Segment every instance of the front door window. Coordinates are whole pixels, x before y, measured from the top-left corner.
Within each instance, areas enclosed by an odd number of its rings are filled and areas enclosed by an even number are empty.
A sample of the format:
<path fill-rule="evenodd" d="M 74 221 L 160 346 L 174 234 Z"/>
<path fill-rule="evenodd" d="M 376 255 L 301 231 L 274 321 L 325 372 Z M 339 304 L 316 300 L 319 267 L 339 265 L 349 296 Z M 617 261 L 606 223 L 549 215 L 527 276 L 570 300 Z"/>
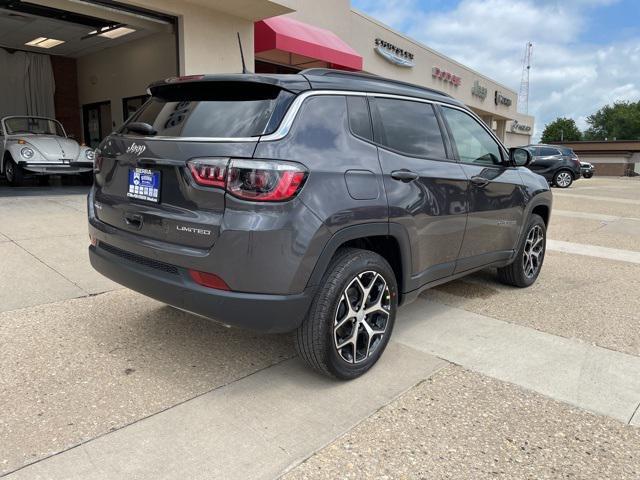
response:
<path fill-rule="evenodd" d="M 444 115 L 451 131 L 458 153 L 459 158 L 462 163 L 478 165 L 499 165 L 503 163 L 503 160 L 500 147 L 487 131 L 474 119 L 466 113 L 457 109 L 443 108 Z"/>

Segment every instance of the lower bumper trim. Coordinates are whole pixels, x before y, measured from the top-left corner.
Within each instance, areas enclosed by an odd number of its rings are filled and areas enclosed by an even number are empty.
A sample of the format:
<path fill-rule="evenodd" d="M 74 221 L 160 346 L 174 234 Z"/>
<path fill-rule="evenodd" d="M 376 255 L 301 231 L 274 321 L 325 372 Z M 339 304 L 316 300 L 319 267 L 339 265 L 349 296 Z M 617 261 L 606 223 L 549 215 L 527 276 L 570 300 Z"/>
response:
<path fill-rule="evenodd" d="M 89 246 L 89 256 L 92 267 L 108 278 L 124 286 L 162 302 L 227 325 L 268 333 L 282 333 L 295 330 L 301 323 L 307 313 L 315 292 L 315 288 L 310 288 L 299 294 L 279 295 L 232 292 L 203 287 L 194 282 L 185 272 L 179 271 L 178 276 L 128 261 L 101 248 L 99 242 L 97 247 Z"/>

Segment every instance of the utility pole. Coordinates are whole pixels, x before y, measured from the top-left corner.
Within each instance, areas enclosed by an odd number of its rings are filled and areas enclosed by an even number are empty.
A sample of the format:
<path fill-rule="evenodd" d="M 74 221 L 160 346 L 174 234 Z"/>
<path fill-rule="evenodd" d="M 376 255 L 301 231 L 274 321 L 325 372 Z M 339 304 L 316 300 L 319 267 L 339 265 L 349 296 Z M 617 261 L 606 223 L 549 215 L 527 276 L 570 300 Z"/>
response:
<path fill-rule="evenodd" d="M 521 81 L 519 94 L 518 97 L 518 101 L 519 111 L 522 113 L 528 114 L 529 90 L 529 83 L 531 64 L 531 59 L 533 43 L 531 42 L 526 42 L 525 51 L 523 56 Z"/>

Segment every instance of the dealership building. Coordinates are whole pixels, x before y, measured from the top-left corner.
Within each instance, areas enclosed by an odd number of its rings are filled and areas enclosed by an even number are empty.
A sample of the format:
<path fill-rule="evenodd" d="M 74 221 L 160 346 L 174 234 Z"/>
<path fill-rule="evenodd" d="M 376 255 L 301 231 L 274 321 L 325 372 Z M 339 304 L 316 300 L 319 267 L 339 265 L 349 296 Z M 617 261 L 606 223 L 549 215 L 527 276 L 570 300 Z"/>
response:
<path fill-rule="evenodd" d="M 69 134 L 93 146 L 122 122 L 145 101 L 147 85 L 156 80 L 181 75 L 241 72 L 241 62 L 236 33 L 241 36 L 247 68 L 258 73 L 291 73 L 313 67 L 326 67 L 366 72 L 441 90 L 465 103 L 481 117 L 508 146 L 529 144 L 535 118 L 517 113 L 517 92 L 395 31 L 376 20 L 352 8 L 348 0 L 143 0 L 121 1 L 99 0 L 0 0 L 0 116 L 34 114 L 54 117 L 61 121 Z"/>

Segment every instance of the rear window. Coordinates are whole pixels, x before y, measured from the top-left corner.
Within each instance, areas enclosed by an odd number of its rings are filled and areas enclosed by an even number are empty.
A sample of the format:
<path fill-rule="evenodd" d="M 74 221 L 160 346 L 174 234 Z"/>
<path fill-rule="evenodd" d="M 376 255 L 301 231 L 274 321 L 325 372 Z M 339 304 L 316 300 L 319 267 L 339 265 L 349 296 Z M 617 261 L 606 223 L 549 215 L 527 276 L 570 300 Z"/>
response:
<path fill-rule="evenodd" d="M 382 98 L 376 98 L 375 103 L 380 119 L 380 138 L 376 141 L 387 147 L 410 156 L 444 158 L 446 157 L 443 139 L 432 105 L 420 102 Z"/>
<path fill-rule="evenodd" d="M 153 90 L 153 96 L 121 128 L 120 133 L 136 135 L 136 132 L 128 130 L 127 125 L 133 122 L 143 122 L 152 126 L 158 136 L 227 138 L 251 137 L 272 133 L 277 128 L 293 98 L 294 94 L 271 85 L 237 82 L 230 83 L 218 82 L 204 82 L 193 84 L 169 84 Z"/>

